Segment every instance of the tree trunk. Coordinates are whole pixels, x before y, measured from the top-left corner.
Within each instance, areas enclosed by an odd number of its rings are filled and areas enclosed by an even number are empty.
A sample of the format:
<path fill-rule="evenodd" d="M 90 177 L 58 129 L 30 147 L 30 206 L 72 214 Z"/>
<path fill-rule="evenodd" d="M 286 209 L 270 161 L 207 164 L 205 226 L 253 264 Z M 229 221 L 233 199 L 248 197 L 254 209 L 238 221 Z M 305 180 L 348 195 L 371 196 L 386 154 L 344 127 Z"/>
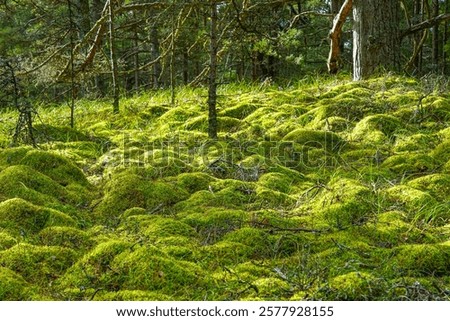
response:
<path fill-rule="evenodd" d="M 330 32 L 329 36 L 331 40 L 329 57 L 328 58 L 328 70 L 330 74 L 336 74 L 339 68 L 338 64 L 339 64 L 341 49 L 341 41 L 342 29 L 348 15 L 352 9 L 352 0 L 346 0 L 337 14 L 334 19 L 332 28 Z"/>
<path fill-rule="evenodd" d="M 216 81 L 217 63 L 217 53 L 218 49 L 217 38 L 217 5 L 216 0 L 211 0 L 210 9 L 210 59 L 209 82 L 208 97 L 209 123 L 208 130 L 208 134 L 211 139 L 217 139 L 217 133 L 218 129 L 216 104 L 217 98 L 217 85 Z"/>
<path fill-rule="evenodd" d="M 111 72 L 112 76 L 113 98 L 113 113 L 119 113 L 119 103 L 120 95 L 118 79 L 118 63 L 115 49 L 115 36 L 114 19 L 114 15 L 113 0 L 109 0 L 108 10 L 109 18 L 109 38 L 110 54 Z"/>
<path fill-rule="evenodd" d="M 374 73 L 377 68 L 385 68 L 389 70 L 398 70 L 400 57 L 400 32 L 399 28 L 400 14 L 400 8 L 398 0 L 353 0 L 353 15 L 354 21 L 353 34 L 353 79 L 358 80 L 365 79 Z"/>
<path fill-rule="evenodd" d="M 432 58 L 435 69 L 437 71 L 439 70 L 440 60 L 439 61 L 440 55 L 439 57 L 440 48 L 439 43 L 440 45 L 439 36 L 439 24 L 437 24 L 433 27 L 432 32 Z M 433 17 L 437 17 L 439 15 L 440 9 L 439 4 L 439 0 L 433 0 Z"/>
<path fill-rule="evenodd" d="M 160 45 L 158 37 L 158 30 L 156 25 L 152 25 L 149 37 L 149 40 L 151 47 L 150 51 L 151 55 L 151 60 L 156 62 L 152 65 L 151 76 L 151 87 L 156 90 L 159 86 L 159 78 L 161 74 L 161 70 L 162 70 L 160 61 L 155 61 L 161 56 L 160 55 Z"/>

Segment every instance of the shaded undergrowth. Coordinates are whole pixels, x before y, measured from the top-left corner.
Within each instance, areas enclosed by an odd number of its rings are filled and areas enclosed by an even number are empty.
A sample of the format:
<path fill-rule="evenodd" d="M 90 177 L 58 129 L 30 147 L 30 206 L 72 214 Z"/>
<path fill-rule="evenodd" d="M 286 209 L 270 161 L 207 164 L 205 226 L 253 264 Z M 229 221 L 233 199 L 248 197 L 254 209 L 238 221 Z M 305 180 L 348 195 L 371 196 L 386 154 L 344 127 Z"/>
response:
<path fill-rule="evenodd" d="M 429 78 L 417 80 L 391 75 L 357 83 L 342 79 L 309 79 L 284 88 L 231 85 L 222 87 L 219 100 L 219 141 L 207 140 L 207 114 L 204 89 L 179 89 L 176 106 L 167 105 L 167 92 L 147 93 L 124 100 L 120 114 L 112 115 L 108 103 L 79 101 L 76 110 L 77 130 L 64 128 L 69 111 L 59 108 L 40 108 L 36 131 L 39 150 L 24 146 L 8 147 L 8 134 L 14 124 L 12 111 L 0 114 L 0 239 L 0 300 L 437 300 L 448 299 L 450 288 L 450 161 L 450 99 L 447 85 L 440 79 Z"/>

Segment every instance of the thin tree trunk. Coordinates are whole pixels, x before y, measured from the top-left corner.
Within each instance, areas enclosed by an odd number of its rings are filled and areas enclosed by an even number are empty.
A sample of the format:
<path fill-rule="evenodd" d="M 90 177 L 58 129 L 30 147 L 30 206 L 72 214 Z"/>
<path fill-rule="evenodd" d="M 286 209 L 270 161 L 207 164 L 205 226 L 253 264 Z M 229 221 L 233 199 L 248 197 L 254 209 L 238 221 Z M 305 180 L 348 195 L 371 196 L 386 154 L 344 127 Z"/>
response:
<path fill-rule="evenodd" d="M 120 93 L 118 78 L 118 65 L 116 53 L 115 42 L 114 16 L 113 0 L 108 0 L 109 2 L 108 10 L 109 16 L 109 38 L 110 54 L 111 72 L 112 76 L 113 96 L 113 113 L 119 113 Z"/>
<path fill-rule="evenodd" d="M 157 89 L 159 86 L 159 78 L 161 74 L 161 63 L 156 59 L 161 56 L 160 55 L 160 46 L 158 36 L 158 30 L 155 24 L 151 27 L 150 36 L 149 34 L 150 39 L 149 39 L 151 46 L 151 51 L 150 49 L 151 57 L 152 61 L 156 61 L 151 68 L 151 85 L 153 89 Z"/>
<path fill-rule="evenodd" d="M 134 84 L 134 89 L 137 93 L 139 90 L 139 86 L 140 82 L 139 75 L 140 77 L 139 68 L 139 34 L 137 29 L 137 25 L 135 25 L 134 28 L 134 52 L 135 50 L 134 57 Z M 133 15 L 135 16 L 134 12 Z"/>
<path fill-rule="evenodd" d="M 75 82 L 74 59 L 74 38 L 73 34 L 75 25 L 74 27 L 72 5 L 71 0 L 67 0 L 69 19 L 70 31 L 69 29 L 70 35 L 70 69 L 71 87 L 71 91 L 70 114 L 70 127 L 74 129 L 74 124 L 75 120 L 74 117 L 75 105 L 76 93 Z"/>
<path fill-rule="evenodd" d="M 175 87 L 175 8 L 174 8 L 170 11 L 172 11 L 171 18 L 171 44 L 170 65 L 170 78 L 171 98 L 171 105 L 175 105 L 176 98 Z"/>
<path fill-rule="evenodd" d="M 437 24 L 433 27 L 432 32 L 432 58 L 435 69 L 437 71 L 439 70 L 440 62 L 440 58 L 439 51 L 440 53 L 439 28 L 439 24 Z M 433 18 L 438 16 L 440 11 L 439 2 L 439 0 L 433 0 Z"/>
<path fill-rule="evenodd" d="M 208 99 L 209 121 L 208 134 L 211 139 L 217 139 L 217 133 L 218 129 L 216 104 L 217 100 L 217 81 L 216 83 L 217 56 L 218 47 L 217 40 L 217 21 L 218 17 L 216 0 L 211 0 L 210 9 L 210 59 L 209 82 Z"/>
<path fill-rule="evenodd" d="M 338 13 L 334 19 L 332 28 L 330 32 L 329 36 L 331 40 L 329 57 L 328 58 L 328 70 L 330 74 L 337 74 L 339 67 L 338 65 L 340 60 L 341 46 L 341 41 L 342 29 L 347 17 L 352 9 L 352 0 L 346 0 L 340 9 Z"/>

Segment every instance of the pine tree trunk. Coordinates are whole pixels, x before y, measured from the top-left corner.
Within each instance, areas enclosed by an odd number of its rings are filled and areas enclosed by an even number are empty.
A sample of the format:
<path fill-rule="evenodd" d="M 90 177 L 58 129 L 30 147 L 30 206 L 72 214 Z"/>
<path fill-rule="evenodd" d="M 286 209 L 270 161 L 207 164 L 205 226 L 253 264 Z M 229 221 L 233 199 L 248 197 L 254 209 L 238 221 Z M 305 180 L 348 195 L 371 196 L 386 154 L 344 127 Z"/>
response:
<path fill-rule="evenodd" d="M 400 51 L 400 32 L 399 28 L 400 12 L 399 2 L 396 0 L 353 0 L 354 35 L 353 39 L 353 80 L 359 80 L 364 79 L 370 76 L 379 68 L 395 71 L 399 69 Z"/>
<path fill-rule="evenodd" d="M 119 93 L 118 72 L 118 63 L 115 49 L 115 38 L 114 17 L 113 0 L 109 0 L 109 4 L 108 8 L 109 12 L 109 38 L 110 54 L 111 72 L 112 76 L 113 98 L 113 113 L 119 113 L 119 99 L 120 91 Z"/>
<path fill-rule="evenodd" d="M 437 71 L 439 70 L 440 60 L 439 52 L 440 52 L 439 43 L 440 45 L 439 36 L 439 24 L 437 24 L 433 27 L 432 34 L 432 58 L 435 69 Z M 433 17 L 437 17 L 438 16 L 440 11 L 439 0 L 433 0 Z"/>
<path fill-rule="evenodd" d="M 210 31 L 210 61 L 209 82 L 208 99 L 209 121 L 208 134 L 211 139 L 217 139 L 217 130 L 218 132 L 217 117 L 216 105 L 217 97 L 217 85 L 216 81 L 217 63 L 217 52 L 218 48 L 217 39 L 217 7 L 216 0 L 211 0 L 210 11 L 210 24 L 211 22 Z"/>

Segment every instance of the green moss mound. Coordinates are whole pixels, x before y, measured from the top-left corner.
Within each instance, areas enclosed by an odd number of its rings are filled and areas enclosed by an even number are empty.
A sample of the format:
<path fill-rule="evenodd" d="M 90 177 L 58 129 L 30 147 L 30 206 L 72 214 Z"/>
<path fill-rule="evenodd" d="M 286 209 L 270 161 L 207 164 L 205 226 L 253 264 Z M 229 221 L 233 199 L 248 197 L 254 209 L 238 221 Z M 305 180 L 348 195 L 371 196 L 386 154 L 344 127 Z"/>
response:
<path fill-rule="evenodd" d="M 393 138 L 395 133 L 401 130 L 403 126 L 400 120 L 393 116 L 382 114 L 377 115 L 371 115 L 366 117 L 357 123 L 353 130 L 352 135 L 352 139 L 359 140 L 369 143 L 382 143 L 389 142 L 389 140 Z"/>
<path fill-rule="evenodd" d="M 331 279 L 328 285 L 318 293 L 319 297 L 331 298 L 334 300 L 371 300 L 379 295 L 377 292 L 381 291 L 379 281 L 369 273 L 365 272 L 351 272 L 346 274 L 340 275 Z M 324 293 L 319 293 L 323 291 Z"/>
<path fill-rule="evenodd" d="M 11 247 L 17 244 L 18 242 L 13 236 L 6 232 L 2 231 L 0 231 L 0 251 L 2 251 Z"/>
<path fill-rule="evenodd" d="M 186 198 L 188 194 L 185 190 L 171 184 L 146 179 L 141 176 L 126 171 L 113 177 L 105 186 L 105 194 L 98 206 L 96 207 L 95 212 L 103 220 L 113 224 L 117 221 L 122 213 L 126 210 L 135 207 L 140 207 L 150 211 L 155 211 L 164 210 L 176 203 Z"/>
<path fill-rule="evenodd" d="M 170 295 L 165 295 L 160 293 L 156 291 L 129 290 L 122 290 L 115 292 L 110 292 L 97 294 L 94 298 L 95 301 L 174 301 Z"/>
<path fill-rule="evenodd" d="M 0 267 L 0 301 L 14 301 L 31 300 L 33 294 L 33 290 L 31 288 L 21 276 L 9 269 L 4 267 Z"/>
<path fill-rule="evenodd" d="M 58 281 L 59 288 L 79 288 L 97 290 L 101 288 L 105 289 L 118 290 L 110 282 L 112 272 L 110 267 L 112 262 L 117 255 L 131 248 L 132 244 L 128 242 L 119 240 L 110 240 L 101 243 L 81 258 L 67 270 L 65 274 Z"/>
<path fill-rule="evenodd" d="M 320 196 L 304 203 L 301 208 L 312 212 L 320 219 L 324 219 L 326 223 L 334 227 L 342 228 L 354 225 L 360 225 L 368 221 L 374 215 L 376 195 L 367 187 L 355 180 L 342 178 L 344 179 L 337 179 L 329 183 L 323 190 Z"/>
<path fill-rule="evenodd" d="M 205 173 L 197 172 L 195 173 L 184 173 L 177 176 L 177 180 L 179 185 L 190 193 L 194 193 L 201 190 L 208 190 L 211 182 L 215 181 L 215 178 Z"/>
<path fill-rule="evenodd" d="M 0 194 L 5 198 L 11 198 L 18 197 L 39 205 L 53 204 L 61 202 L 69 198 L 69 195 L 63 186 L 54 181 L 47 176 L 27 166 L 19 165 L 15 166 L 11 166 L 0 172 Z"/>
<path fill-rule="evenodd" d="M 39 237 L 40 241 L 43 245 L 50 246 L 59 246 L 64 247 L 71 248 L 75 250 L 85 250 L 90 248 L 94 243 L 86 232 L 80 230 L 73 227 L 63 226 L 52 226 L 44 229 L 39 232 Z"/>
<path fill-rule="evenodd" d="M 75 251 L 63 247 L 49 246 L 38 246 L 26 244 L 18 244 L 2 252 L 0 258 L 0 264 L 5 267 L 21 275 L 28 282 L 42 286 L 46 286 L 59 277 L 76 261 L 77 255 Z"/>
<path fill-rule="evenodd" d="M 27 153 L 21 161 L 20 164 L 28 166 L 44 174 L 64 186 L 73 183 L 86 186 L 88 183 L 82 171 L 68 160 L 60 155 L 48 152 L 36 150 L 32 150 Z"/>
<path fill-rule="evenodd" d="M 143 233 L 143 235 L 149 237 L 150 239 L 154 239 L 172 236 L 197 237 L 197 234 L 194 228 L 187 224 L 177 220 L 169 218 L 163 218 L 159 217 L 149 222 L 148 226 Z"/>
<path fill-rule="evenodd" d="M 18 198 L 14 198 L 0 203 L 0 227 L 4 228 L 17 235 L 27 236 L 30 237 L 47 227 L 54 226 L 75 226 L 76 222 L 68 215 L 49 208 L 41 207 L 32 204 L 24 200 Z"/>
<path fill-rule="evenodd" d="M 178 261 L 171 258 L 153 246 L 142 246 L 118 255 L 112 262 L 111 267 L 115 272 L 112 276 L 111 281 L 119 285 L 121 289 L 128 290 L 161 290 L 166 294 L 179 293 L 185 287 L 184 291 L 190 291 L 193 299 L 200 294 L 205 288 L 204 272 L 199 267 L 192 263 Z M 183 294 L 179 294 L 181 298 Z"/>
<path fill-rule="evenodd" d="M 432 174 L 428 175 L 414 179 L 408 182 L 408 186 L 428 192 L 435 198 L 439 201 L 446 201 L 450 200 L 450 175 L 446 174 Z"/>
<path fill-rule="evenodd" d="M 331 151 L 337 151 L 344 146 L 345 142 L 340 136 L 332 132 L 328 131 L 311 130 L 303 129 L 297 129 L 284 136 L 283 141 L 293 141 L 299 144 L 317 148 L 320 148 Z"/>
<path fill-rule="evenodd" d="M 416 276 L 425 275 L 434 276 L 446 274 L 450 266 L 450 248 L 446 245 L 418 244 L 413 245 L 405 245 L 397 248 L 395 252 L 394 262 L 396 263 L 398 269 L 410 276 Z"/>

